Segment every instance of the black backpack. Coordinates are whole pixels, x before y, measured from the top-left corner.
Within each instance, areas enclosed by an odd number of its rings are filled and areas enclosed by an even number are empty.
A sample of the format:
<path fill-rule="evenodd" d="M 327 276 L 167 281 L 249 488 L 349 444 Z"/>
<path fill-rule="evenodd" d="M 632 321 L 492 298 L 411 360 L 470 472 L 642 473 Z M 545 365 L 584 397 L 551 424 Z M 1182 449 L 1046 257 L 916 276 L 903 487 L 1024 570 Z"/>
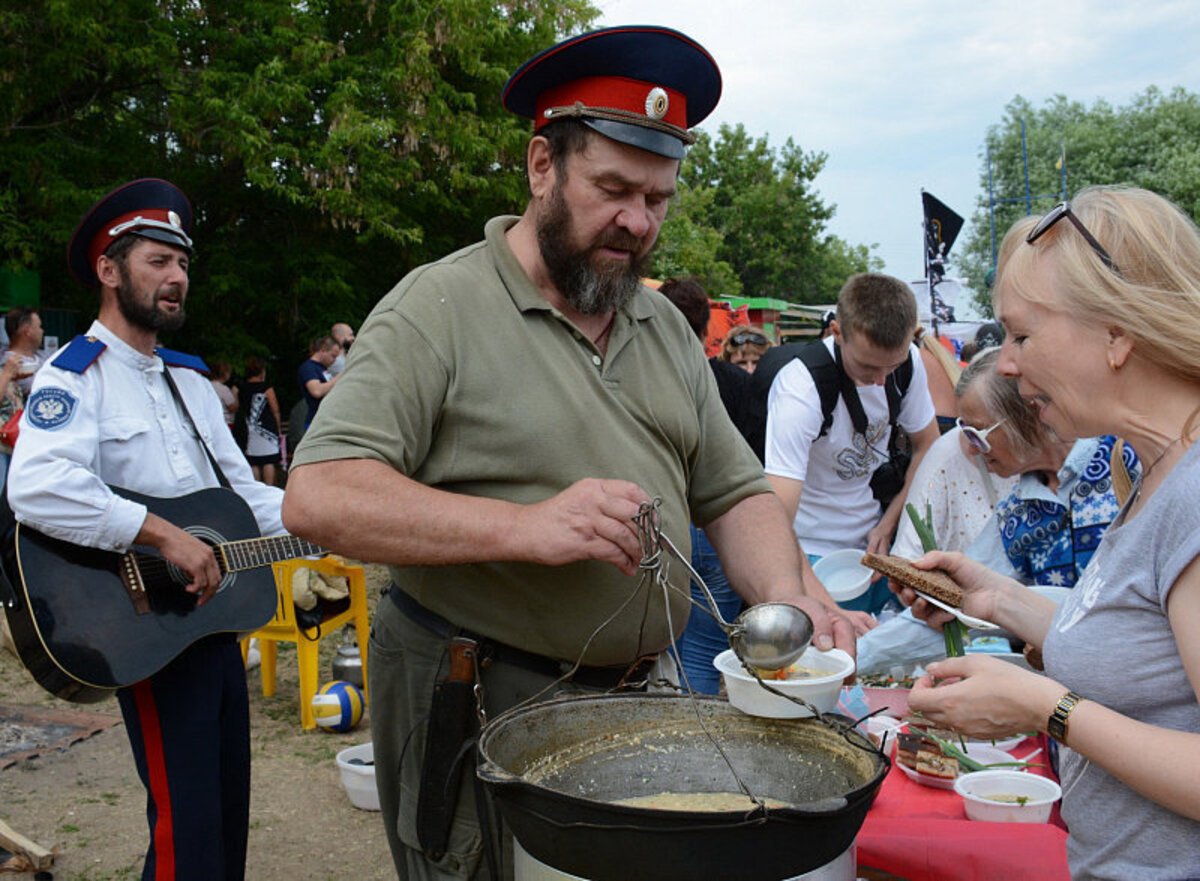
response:
<path fill-rule="evenodd" d="M 789 343 L 769 349 L 760 359 L 752 376 L 746 416 L 745 436 L 761 462 L 765 462 L 765 439 L 769 391 L 779 371 L 794 359 L 800 359 L 810 372 L 820 396 L 823 419 L 818 438 L 828 433 L 839 397 L 844 397 L 856 433 L 866 433 L 867 421 L 856 387 L 840 365 L 840 348 L 835 343 L 833 356 L 822 341 L 817 341 Z M 910 386 L 914 370 L 911 356 L 886 378 L 885 391 L 888 403 L 890 428 L 889 459 L 874 472 L 871 482 L 873 492 L 885 507 L 901 489 L 911 456 L 907 435 L 897 425 L 902 399 Z"/>

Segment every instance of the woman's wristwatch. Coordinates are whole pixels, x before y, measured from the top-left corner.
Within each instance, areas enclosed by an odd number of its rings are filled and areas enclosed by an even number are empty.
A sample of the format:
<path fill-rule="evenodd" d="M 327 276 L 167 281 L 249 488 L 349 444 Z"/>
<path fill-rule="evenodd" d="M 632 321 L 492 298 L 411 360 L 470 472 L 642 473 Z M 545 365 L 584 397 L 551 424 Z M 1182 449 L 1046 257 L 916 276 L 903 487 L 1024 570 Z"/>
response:
<path fill-rule="evenodd" d="M 1069 690 L 1058 702 L 1048 719 L 1047 726 L 1047 734 L 1061 744 L 1066 745 L 1069 727 L 1069 717 L 1073 709 L 1084 699 L 1081 695 Z"/>

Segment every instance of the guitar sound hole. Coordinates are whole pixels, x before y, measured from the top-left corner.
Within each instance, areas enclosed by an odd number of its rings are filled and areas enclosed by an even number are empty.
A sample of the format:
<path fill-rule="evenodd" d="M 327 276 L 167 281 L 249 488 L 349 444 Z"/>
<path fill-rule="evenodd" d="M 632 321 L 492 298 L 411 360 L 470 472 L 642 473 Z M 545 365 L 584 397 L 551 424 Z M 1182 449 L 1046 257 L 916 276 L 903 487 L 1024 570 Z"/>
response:
<path fill-rule="evenodd" d="M 148 557 L 139 555 L 139 563 L 146 585 L 152 609 L 158 613 L 186 613 L 196 609 L 196 596 L 183 589 L 191 580 L 185 572 L 174 563 L 159 557 Z M 227 542 L 227 538 L 215 530 L 203 525 L 184 526 L 185 531 L 211 546 Z M 226 572 L 223 576 L 215 595 L 219 594 L 232 584 L 236 578 L 235 574 Z"/>

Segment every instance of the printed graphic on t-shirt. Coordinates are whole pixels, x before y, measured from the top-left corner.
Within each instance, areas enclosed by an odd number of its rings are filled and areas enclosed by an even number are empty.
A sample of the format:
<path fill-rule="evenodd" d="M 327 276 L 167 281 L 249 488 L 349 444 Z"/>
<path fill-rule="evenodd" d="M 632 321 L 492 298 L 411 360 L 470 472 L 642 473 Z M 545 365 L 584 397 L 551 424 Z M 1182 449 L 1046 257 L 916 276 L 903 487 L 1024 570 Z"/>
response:
<path fill-rule="evenodd" d="M 877 452 L 884 442 L 888 425 L 886 421 L 868 423 L 866 436 L 856 433 L 852 435 L 852 446 L 844 448 L 834 456 L 836 477 L 844 481 L 860 479 L 873 473 L 881 461 Z"/>
<path fill-rule="evenodd" d="M 1065 633 L 1081 620 L 1088 611 L 1095 606 L 1105 585 L 1104 579 L 1100 572 L 1101 567 L 1099 563 L 1103 554 L 1096 554 L 1091 559 L 1079 581 L 1072 590 L 1072 594 L 1066 601 L 1068 608 L 1056 627 L 1059 632 Z"/>

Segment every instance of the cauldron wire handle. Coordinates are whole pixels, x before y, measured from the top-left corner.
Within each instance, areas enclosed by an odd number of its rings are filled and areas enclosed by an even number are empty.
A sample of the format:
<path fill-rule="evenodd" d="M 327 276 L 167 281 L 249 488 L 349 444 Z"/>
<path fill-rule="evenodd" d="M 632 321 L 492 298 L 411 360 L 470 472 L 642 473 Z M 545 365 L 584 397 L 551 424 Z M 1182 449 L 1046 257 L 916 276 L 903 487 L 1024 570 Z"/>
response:
<path fill-rule="evenodd" d="M 708 612 L 731 639 L 745 630 L 740 624 L 731 624 L 723 619 L 711 591 L 687 559 L 661 530 L 661 498 L 656 498 L 642 504 L 634 518 L 642 550 L 642 558 L 638 568 L 653 574 L 656 582 L 666 590 L 671 590 L 686 597 L 691 604 Z M 754 666 L 747 663 L 739 656 L 743 666 L 764 690 L 804 707 L 820 722 L 838 733 L 854 745 L 858 745 L 850 735 L 857 723 L 846 726 L 803 699 L 774 687 L 763 681 L 759 672 Z M 710 604 L 708 609 L 689 594 L 670 584 L 663 555 L 664 548 L 686 568 L 691 579 L 699 586 Z M 758 801 L 741 780 L 721 748 L 713 741 L 746 794 Z"/>
<path fill-rule="evenodd" d="M 656 580 L 660 585 L 686 597 L 691 604 L 709 613 L 727 636 L 732 637 L 742 632 L 743 627 L 726 621 L 721 614 L 715 599 L 707 585 L 688 560 L 661 530 L 661 499 L 656 498 L 650 502 L 643 503 L 634 519 L 637 526 L 643 555 L 638 568 L 653 572 Z M 685 567 L 692 581 L 698 585 L 708 602 L 707 608 L 689 594 L 670 584 L 666 574 L 666 567 L 662 558 L 664 548 Z"/>

